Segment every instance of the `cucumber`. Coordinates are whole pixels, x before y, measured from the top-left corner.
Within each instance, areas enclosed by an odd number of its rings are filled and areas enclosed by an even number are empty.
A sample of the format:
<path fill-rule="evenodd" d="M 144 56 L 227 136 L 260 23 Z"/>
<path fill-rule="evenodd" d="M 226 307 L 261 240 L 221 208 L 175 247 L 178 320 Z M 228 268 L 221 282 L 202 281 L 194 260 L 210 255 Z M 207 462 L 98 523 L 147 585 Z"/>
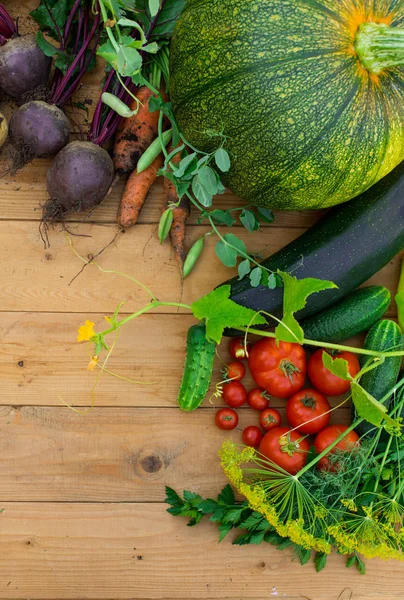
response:
<path fill-rule="evenodd" d="M 337 343 L 350 338 L 368 329 L 385 314 L 389 306 L 391 298 L 390 292 L 384 287 L 375 285 L 356 290 L 337 304 L 324 310 L 308 319 L 304 320 L 300 323 L 307 339 L 333 343 Z"/>
<path fill-rule="evenodd" d="M 353 200 L 330 210 L 322 219 L 298 238 L 261 263 L 272 271 L 280 270 L 291 273 L 299 278 L 313 277 L 333 281 L 339 288 L 326 290 L 310 296 L 304 309 L 297 314 L 298 320 L 308 317 L 337 302 L 368 279 L 387 264 L 390 260 L 404 248 L 404 160 L 398 167 L 365 192 Z M 262 310 L 281 318 L 283 310 L 283 288 L 276 288 L 272 290 L 265 286 L 252 287 L 248 276 L 240 280 L 236 277 L 224 283 L 231 285 L 231 299 L 241 305 L 257 310 Z M 225 333 L 231 335 L 236 334 L 233 330 Z"/>
<path fill-rule="evenodd" d="M 386 359 L 380 366 L 366 373 L 361 377 L 360 382 L 361 386 L 375 398 L 380 401 L 397 382 L 400 370 L 402 359 L 401 357 L 392 357 Z M 385 319 L 373 325 L 366 338 L 364 344 L 365 349 L 380 351 L 399 351 L 404 349 L 403 336 L 401 330 L 397 324 L 393 321 Z M 373 436 L 376 432 L 375 427 L 364 420 L 356 429 L 359 435 Z M 369 359 L 366 356 L 362 355 L 360 360 L 362 368 Z M 391 399 L 384 403 L 387 407 L 391 404 Z M 356 419 L 354 407 L 352 409 L 352 417 Z"/>
<path fill-rule="evenodd" d="M 205 397 L 209 387 L 212 375 L 216 344 L 210 341 L 206 337 L 206 329 L 203 323 L 189 327 L 187 338 L 186 358 L 185 362 L 183 375 L 178 396 L 178 403 L 180 408 L 185 411 L 193 411 L 201 404 Z"/>

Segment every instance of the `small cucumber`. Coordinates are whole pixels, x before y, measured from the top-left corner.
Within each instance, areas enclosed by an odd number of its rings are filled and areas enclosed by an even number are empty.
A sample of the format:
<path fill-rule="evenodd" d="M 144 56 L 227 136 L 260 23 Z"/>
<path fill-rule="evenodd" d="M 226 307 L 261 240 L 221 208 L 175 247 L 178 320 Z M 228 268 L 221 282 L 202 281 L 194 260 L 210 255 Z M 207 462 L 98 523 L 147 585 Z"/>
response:
<path fill-rule="evenodd" d="M 199 324 L 190 327 L 188 331 L 187 340 L 186 358 L 185 362 L 183 375 L 178 396 L 178 403 L 180 408 L 185 411 L 193 411 L 201 404 L 205 397 L 209 387 L 213 370 L 213 366 L 216 344 L 210 341 L 206 337 L 206 329 L 204 325 Z"/>
<path fill-rule="evenodd" d="M 392 357 L 386 359 L 380 366 L 366 373 L 361 377 L 360 382 L 362 387 L 378 400 L 382 399 L 396 383 L 399 375 L 402 360 L 401 357 Z M 367 336 L 364 343 L 364 348 L 382 352 L 403 350 L 404 346 L 402 332 L 398 325 L 393 321 L 385 319 L 377 323 L 372 327 Z M 355 431 L 361 436 L 365 434 L 372 436 L 376 433 L 375 427 L 364 420 Z M 368 359 L 365 355 L 361 355 L 361 365 L 364 366 Z M 391 398 L 384 404 L 388 407 L 391 401 Z"/>
<path fill-rule="evenodd" d="M 391 297 L 389 290 L 382 286 L 375 285 L 359 289 L 350 294 L 337 304 L 324 310 L 312 317 L 301 322 L 306 339 L 333 343 L 337 343 L 350 338 L 368 329 L 385 314 L 390 303 Z"/>

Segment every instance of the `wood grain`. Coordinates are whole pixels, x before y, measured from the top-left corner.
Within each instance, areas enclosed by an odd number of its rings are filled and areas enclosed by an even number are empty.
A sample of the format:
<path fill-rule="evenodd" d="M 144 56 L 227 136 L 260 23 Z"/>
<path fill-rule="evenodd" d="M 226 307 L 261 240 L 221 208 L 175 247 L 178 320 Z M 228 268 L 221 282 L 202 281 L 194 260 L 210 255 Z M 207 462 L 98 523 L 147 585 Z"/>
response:
<path fill-rule="evenodd" d="M 163 598 L 228 599 L 276 598 L 322 600 L 370 600 L 377 597 L 387 600 L 401 600 L 404 581 L 404 571 L 393 562 L 371 561 L 366 578 L 346 568 L 342 556 L 331 556 L 327 569 L 317 575 L 311 563 L 302 568 L 295 563 L 289 550 L 280 552 L 270 546 L 232 547 L 229 539 L 218 544 L 216 527 L 209 523 L 198 525 L 199 532 L 186 527 L 184 520 L 166 515 L 164 504 L 42 504 L 28 503 L 5 503 L 1 523 L 0 566 L 0 596 L 7 599 L 34 598 L 68 600 L 76 598 L 97 599 Z"/>
<path fill-rule="evenodd" d="M 89 317 L 95 322 L 95 329 L 99 331 L 105 328 L 105 321 L 101 315 L 46 313 L 2 313 L 0 325 L 0 338 L 2 342 L 2 351 L 0 355 L 0 405 L 62 405 L 59 395 L 67 402 L 76 406 L 88 406 L 91 402 L 91 390 L 98 373 L 88 371 L 87 366 L 93 349 L 90 345 L 76 342 L 77 327 Z M 144 315 L 124 327 L 108 364 L 109 369 L 125 378 L 146 382 L 157 382 L 156 385 L 143 385 L 132 383 L 104 374 L 98 387 L 94 398 L 95 406 L 175 407 L 184 361 L 186 333 L 189 326 L 196 321 L 191 317 L 182 315 Z M 214 386 L 222 377 L 222 363 L 216 360 L 211 389 L 205 401 L 205 406 L 210 406 L 209 399 L 214 390 Z M 219 350 L 220 358 L 226 362 L 230 360 L 225 339 Z M 243 382 L 249 390 L 255 386 L 248 372 Z M 362 339 L 358 338 L 352 342 L 359 345 Z M 221 403 L 215 399 L 215 404 Z"/>
<path fill-rule="evenodd" d="M 90 267 L 69 286 L 69 282 L 80 271 L 82 263 L 72 252 L 65 235 L 58 230 L 51 234 L 51 249 L 44 249 L 39 237 L 37 222 L 0 222 L 0 243 L 3 267 L 0 272 L 0 305 L 2 311 L 33 311 L 103 313 L 113 312 L 119 303 L 126 301 L 125 312 L 131 312 L 144 305 L 146 298 L 144 293 L 139 293 L 140 288 L 128 280 L 99 272 L 95 266 Z M 159 244 L 154 225 L 138 225 L 122 235 L 97 260 L 104 269 L 118 270 L 131 275 L 149 286 L 160 300 L 191 303 L 234 274 L 235 270 L 224 267 L 215 256 L 215 239 L 208 237 L 205 250 L 193 273 L 186 279 L 182 289 L 177 265 L 169 243 Z M 88 225 L 72 225 L 71 238 L 77 251 L 84 257 L 94 255 L 112 241 L 117 230 L 114 226 Z M 302 228 L 267 228 L 258 235 L 250 235 L 242 228 L 234 230 L 247 243 L 250 251 L 270 255 L 302 233 Z M 399 277 L 400 256 L 398 256 L 370 281 L 388 286 L 393 293 Z M 206 230 L 200 227 L 188 227 L 187 242 L 188 247 Z"/>
<path fill-rule="evenodd" d="M 169 485 L 176 489 L 191 485 L 192 490 L 207 495 L 217 495 L 227 481 L 220 467 L 217 451 L 225 439 L 231 439 L 240 444 L 242 428 L 252 424 L 258 425 L 258 412 L 248 408 L 239 409 L 239 427 L 231 432 L 223 432 L 214 426 L 215 407 L 211 406 L 192 413 L 183 413 L 176 408 L 96 408 L 85 415 L 79 415 L 66 408 L 26 407 L 0 407 L 0 461 L 1 477 L 0 504 L 9 501 L 54 501 L 131 502 L 164 500 L 164 486 Z M 349 423 L 349 408 L 345 407 L 332 415 L 332 423 Z M 277 400 L 272 405 L 285 406 L 285 401 Z M 286 425 L 285 410 L 281 408 L 282 420 Z"/>

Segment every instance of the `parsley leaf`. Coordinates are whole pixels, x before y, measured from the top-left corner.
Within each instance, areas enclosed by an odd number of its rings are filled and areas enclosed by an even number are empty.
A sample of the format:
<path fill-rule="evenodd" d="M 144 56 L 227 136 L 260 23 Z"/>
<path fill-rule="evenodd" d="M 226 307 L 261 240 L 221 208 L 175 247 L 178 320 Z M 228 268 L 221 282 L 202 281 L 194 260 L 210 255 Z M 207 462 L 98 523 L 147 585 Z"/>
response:
<path fill-rule="evenodd" d="M 267 322 L 265 318 L 250 309 L 241 306 L 229 299 L 232 288 L 228 285 L 223 285 L 211 292 L 192 304 L 191 308 L 194 316 L 198 319 L 205 322 L 207 338 L 219 344 L 222 338 L 223 332 L 226 327 L 236 328 L 241 327 L 246 327 L 252 322 L 256 325 L 265 325 Z"/>

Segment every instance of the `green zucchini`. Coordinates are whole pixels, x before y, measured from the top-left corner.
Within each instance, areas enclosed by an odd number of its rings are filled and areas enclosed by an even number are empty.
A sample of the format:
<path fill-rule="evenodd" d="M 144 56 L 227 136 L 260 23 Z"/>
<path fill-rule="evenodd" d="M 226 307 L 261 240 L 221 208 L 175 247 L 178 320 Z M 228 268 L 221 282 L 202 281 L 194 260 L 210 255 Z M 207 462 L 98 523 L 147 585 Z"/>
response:
<path fill-rule="evenodd" d="M 333 343 L 337 343 L 350 338 L 368 329 L 385 314 L 389 306 L 391 298 L 389 290 L 382 286 L 375 285 L 356 290 L 334 306 L 328 308 L 306 320 L 300 322 L 307 339 Z"/>
<path fill-rule="evenodd" d="M 380 401 L 391 389 L 397 382 L 402 361 L 401 357 L 392 357 L 386 359 L 380 366 L 366 373 L 361 377 L 360 382 L 361 386 L 375 398 Z M 402 332 L 398 325 L 393 321 L 385 319 L 377 323 L 372 327 L 367 336 L 364 343 L 364 348 L 382 352 L 403 350 L 404 346 Z M 357 433 L 361 436 L 365 434 L 371 436 L 375 434 L 376 430 L 374 426 L 364 420 L 356 429 Z M 369 359 L 369 358 L 363 355 L 360 358 L 362 368 Z M 391 401 L 391 399 L 384 403 L 388 407 Z M 352 418 L 356 418 L 355 413 Z"/>
<path fill-rule="evenodd" d="M 210 341 L 206 337 L 206 329 L 203 323 L 189 327 L 187 338 L 186 358 L 185 362 L 183 375 L 178 396 L 178 403 L 180 408 L 185 411 L 193 411 L 201 404 L 205 397 L 209 387 L 212 375 L 216 344 Z"/>
<path fill-rule="evenodd" d="M 281 270 L 291 273 L 298 278 L 314 277 L 333 281 L 338 287 L 313 294 L 308 298 L 305 308 L 296 315 L 298 320 L 306 318 L 337 302 L 355 289 L 387 264 L 397 254 L 404 248 L 404 161 L 398 167 L 371 188 L 352 201 L 332 209 L 318 222 L 298 238 L 261 263 L 271 271 Z M 252 287 L 248 276 L 240 280 L 236 277 L 226 282 L 231 285 L 231 299 L 239 304 L 255 310 L 262 310 L 281 318 L 283 313 L 283 289 L 278 287 L 272 290 L 263 285 Z M 237 334 L 233 331 L 227 335 Z"/>

